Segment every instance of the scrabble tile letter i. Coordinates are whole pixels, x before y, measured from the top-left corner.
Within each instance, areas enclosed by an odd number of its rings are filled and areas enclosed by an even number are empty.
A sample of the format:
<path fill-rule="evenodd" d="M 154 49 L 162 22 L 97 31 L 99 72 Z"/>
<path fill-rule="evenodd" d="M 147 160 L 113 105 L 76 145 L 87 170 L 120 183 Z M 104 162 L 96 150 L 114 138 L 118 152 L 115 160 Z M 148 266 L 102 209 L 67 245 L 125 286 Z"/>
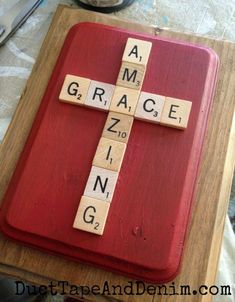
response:
<path fill-rule="evenodd" d="M 105 83 L 67 74 L 59 98 L 62 101 L 94 108 L 109 111 L 102 135 L 100 140 L 93 160 L 91 169 L 84 192 L 80 202 L 73 226 L 74 228 L 98 235 L 103 235 L 105 224 L 115 189 L 134 119 L 135 118 L 165 126 L 181 129 L 187 128 L 192 103 L 188 101 L 142 91 L 141 88 L 143 83 L 152 46 L 152 42 L 130 38 L 128 38 L 124 53 L 122 59 L 119 75 L 115 86 L 111 84 Z"/>

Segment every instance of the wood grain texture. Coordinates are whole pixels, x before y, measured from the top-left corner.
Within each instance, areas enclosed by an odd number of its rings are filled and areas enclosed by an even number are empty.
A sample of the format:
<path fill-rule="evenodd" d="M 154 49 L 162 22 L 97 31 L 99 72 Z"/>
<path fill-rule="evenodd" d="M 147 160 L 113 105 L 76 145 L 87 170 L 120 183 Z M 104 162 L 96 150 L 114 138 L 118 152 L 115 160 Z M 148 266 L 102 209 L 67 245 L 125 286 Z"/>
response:
<path fill-rule="evenodd" d="M 57 101 L 66 74 L 78 74 L 86 78 L 97 78 L 101 81 L 115 83 L 124 46 L 128 37 L 142 37 L 142 35 L 92 23 L 84 23 L 75 26 L 70 30 L 53 72 L 29 137 L 14 174 L 2 208 L 1 223 L 3 232 L 12 238 L 82 261 L 127 274 L 133 278 L 148 280 L 154 282 L 164 282 L 174 278 L 178 270 L 184 244 L 184 238 L 196 175 L 205 129 L 208 111 L 212 101 L 211 95 L 217 69 L 217 61 L 213 52 L 203 48 L 186 43 L 170 43 L 155 37 L 148 37 L 153 42 L 152 59 L 148 65 L 147 80 L 144 87 L 145 91 L 175 96 L 181 99 L 187 99 L 193 101 L 193 110 L 188 128 L 184 133 L 156 125 L 135 121 L 122 170 L 112 203 L 112 209 L 107 222 L 108 228 L 101 240 L 87 233 L 75 231 L 71 227 L 78 201 L 82 195 L 88 177 L 88 186 L 85 194 L 99 199 L 108 198 L 113 192 L 112 176 L 110 171 L 93 167 L 89 178 L 91 160 L 102 132 L 107 114 L 82 107 L 68 106 Z M 104 42 L 107 50 L 115 46 L 116 51 L 112 52 L 103 59 L 103 48 Z M 167 80 L 160 71 L 163 67 L 168 69 Z M 209 74 L 213 78 L 209 80 L 209 89 L 205 89 Z M 108 131 L 115 133 L 114 124 Z M 169 47 L 169 52 L 165 53 L 165 47 Z M 94 58 L 96 64 L 90 64 Z M 77 44 L 82 44 L 78 51 Z M 123 224 L 120 228 L 120 218 Z M 138 249 L 138 254 L 132 252 Z M 138 274 L 141 266 L 142 273 Z"/>
<path fill-rule="evenodd" d="M 130 23 L 98 14 L 89 13 L 60 6 L 58 10 L 34 68 L 2 146 L 0 156 L 0 188 L 2 197 L 6 188 L 33 121 L 34 117 L 43 94 L 58 54 L 68 30 L 74 23 L 86 21 L 100 22 L 134 30 L 151 33 L 155 33 L 161 36 L 203 44 L 213 48 L 218 54 L 221 60 L 221 66 L 218 85 L 203 154 L 200 174 L 195 192 L 195 202 L 193 208 L 194 215 L 190 225 L 181 273 L 175 280 L 175 284 L 189 284 L 196 289 L 199 284 L 213 284 L 215 280 L 224 222 L 228 201 L 234 165 L 235 137 L 235 120 L 233 120 L 233 113 L 235 105 L 235 100 L 233 94 L 235 87 L 235 73 L 234 60 L 235 44 L 228 42 L 223 42 L 186 34 L 178 33 Z M 66 279 L 76 284 L 102 284 L 107 279 L 113 284 L 125 285 L 128 279 L 114 274 L 69 261 L 32 249 L 23 247 L 6 239 L 1 236 L 0 246 L 1 250 L 0 261 L 0 271 L 5 274 L 13 276 L 33 283 L 46 284 L 51 280 Z M 195 296 L 190 297 L 172 296 L 153 297 L 147 295 L 131 297 L 125 296 L 115 298 L 124 301 L 157 301 L 163 302 L 167 301 L 182 302 L 211 301 L 211 297 L 207 296 L 203 297 Z M 89 300 L 97 301 L 97 297 L 89 297 Z M 34 91 L 37 86 L 37 95 Z"/>

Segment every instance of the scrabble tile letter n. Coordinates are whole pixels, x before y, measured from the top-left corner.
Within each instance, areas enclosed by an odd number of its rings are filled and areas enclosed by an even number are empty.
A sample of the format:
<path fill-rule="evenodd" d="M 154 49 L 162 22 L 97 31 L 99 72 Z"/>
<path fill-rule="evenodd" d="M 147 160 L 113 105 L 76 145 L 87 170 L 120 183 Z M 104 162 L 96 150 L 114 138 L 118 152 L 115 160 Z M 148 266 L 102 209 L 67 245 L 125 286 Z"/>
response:
<path fill-rule="evenodd" d="M 76 76 L 70 75 L 66 75 L 61 92 L 60 93 L 59 99 L 60 101 L 69 103 L 77 105 L 83 105 L 85 101 L 91 81 L 88 79 Z"/>
<path fill-rule="evenodd" d="M 118 172 L 113 171 L 101 168 L 94 166 L 93 165 L 86 185 L 86 187 L 83 195 L 93 198 L 109 202 L 111 202 L 115 188 L 118 176 Z"/>

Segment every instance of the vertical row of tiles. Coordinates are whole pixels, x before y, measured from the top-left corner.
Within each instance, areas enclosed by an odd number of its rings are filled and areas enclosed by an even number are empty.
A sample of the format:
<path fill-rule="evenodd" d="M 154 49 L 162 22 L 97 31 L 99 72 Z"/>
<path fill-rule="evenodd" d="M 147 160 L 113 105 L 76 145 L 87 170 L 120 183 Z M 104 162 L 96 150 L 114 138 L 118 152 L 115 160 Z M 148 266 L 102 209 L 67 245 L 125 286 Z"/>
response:
<path fill-rule="evenodd" d="M 111 104 L 106 99 L 106 103 L 110 111 L 99 143 L 93 160 L 92 167 L 83 196 L 82 197 L 74 223 L 74 228 L 101 235 L 103 234 L 105 224 L 119 174 L 131 130 L 140 93 L 151 48 L 152 43 L 129 38 L 123 56 L 121 66 L 117 81 L 117 85 L 114 89 Z M 96 85 L 94 85 L 94 90 L 89 89 L 87 100 L 84 105 L 92 106 L 97 93 Z M 101 103 L 102 99 L 101 97 L 103 91 L 99 89 Z"/>
<path fill-rule="evenodd" d="M 92 167 L 82 199 L 74 222 L 74 228 L 102 235 L 118 177 L 134 118 L 134 116 L 139 119 L 181 129 L 186 129 L 191 108 L 191 102 L 172 98 L 140 91 L 142 86 L 151 49 L 152 43 L 146 41 L 129 38 L 123 55 L 122 62 L 116 85 L 117 86 L 72 75 L 66 75 L 64 83 L 59 98 L 63 102 L 79 105 L 83 105 L 101 110 L 110 111 L 92 165 Z"/>

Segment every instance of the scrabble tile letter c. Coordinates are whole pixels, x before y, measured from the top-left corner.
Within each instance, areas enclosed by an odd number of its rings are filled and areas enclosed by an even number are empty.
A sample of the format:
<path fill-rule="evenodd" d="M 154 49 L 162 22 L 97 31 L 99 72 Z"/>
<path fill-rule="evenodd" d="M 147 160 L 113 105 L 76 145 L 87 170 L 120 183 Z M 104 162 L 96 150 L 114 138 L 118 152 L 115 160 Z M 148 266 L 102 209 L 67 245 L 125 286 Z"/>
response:
<path fill-rule="evenodd" d="M 115 87 L 114 85 L 109 84 L 92 80 L 90 85 L 85 103 L 86 106 L 93 107 L 103 110 L 109 110 L 110 105 L 113 94 Z"/>
<path fill-rule="evenodd" d="M 155 123 L 160 123 L 161 116 L 164 105 L 165 100 L 165 96 L 158 95 L 144 92 L 141 92 L 135 115 L 136 118 Z"/>

